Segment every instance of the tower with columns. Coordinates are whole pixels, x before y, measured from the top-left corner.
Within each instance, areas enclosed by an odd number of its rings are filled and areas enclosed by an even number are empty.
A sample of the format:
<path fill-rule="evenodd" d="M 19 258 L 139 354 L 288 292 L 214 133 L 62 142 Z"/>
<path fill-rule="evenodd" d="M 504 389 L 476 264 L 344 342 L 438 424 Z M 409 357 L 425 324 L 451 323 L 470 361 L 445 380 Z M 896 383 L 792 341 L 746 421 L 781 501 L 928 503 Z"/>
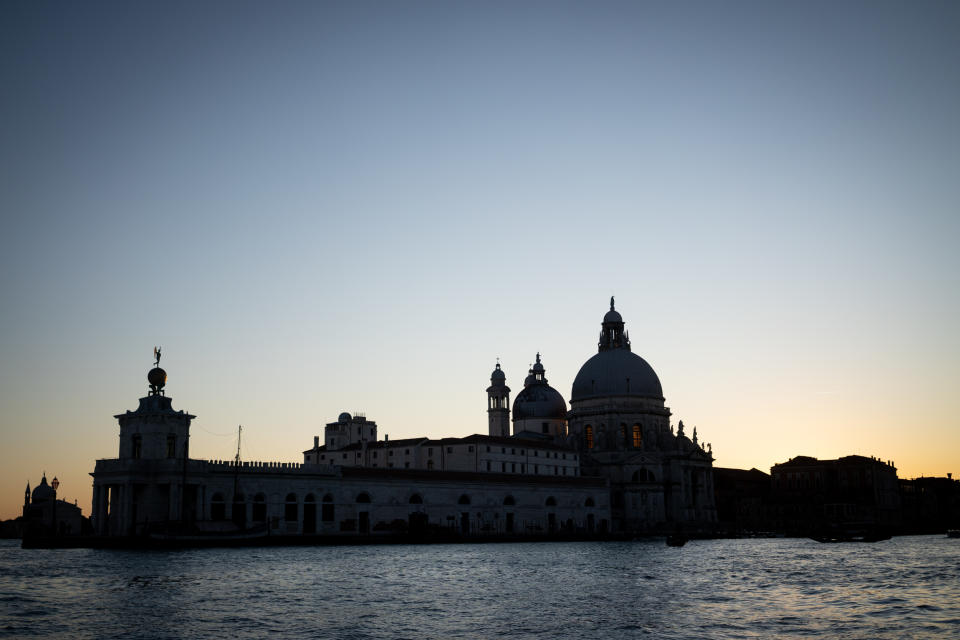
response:
<path fill-rule="evenodd" d="M 491 377 L 491 386 L 487 388 L 488 400 L 488 411 L 489 435 L 499 437 L 510 437 L 510 388 L 505 384 L 506 377 L 498 361 Z"/>

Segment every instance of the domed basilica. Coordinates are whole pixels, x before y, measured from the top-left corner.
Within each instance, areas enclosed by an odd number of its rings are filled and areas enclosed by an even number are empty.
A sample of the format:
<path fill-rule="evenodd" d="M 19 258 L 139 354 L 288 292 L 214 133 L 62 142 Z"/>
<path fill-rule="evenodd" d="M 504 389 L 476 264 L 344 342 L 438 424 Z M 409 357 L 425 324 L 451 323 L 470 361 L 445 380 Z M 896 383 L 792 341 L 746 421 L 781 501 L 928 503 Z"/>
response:
<path fill-rule="evenodd" d="M 612 300 L 603 319 L 597 354 L 584 363 L 575 379 L 568 403 L 550 384 L 539 352 L 511 406 L 506 374 L 497 363 L 487 389 L 488 434 L 451 437 L 378 438 L 378 424 L 363 414 L 344 412 L 313 438 L 313 445 L 302 451 L 302 463 L 240 460 L 239 446 L 234 460 L 203 460 L 189 456 L 189 430 L 195 415 L 174 410 L 166 390 L 167 374 L 159 367 L 160 350 L 156 348 L 154 368 L 148 373 L 149 391 L 136 410 L 119 413 L 118 457 L 96 460 L 91 520 L 96 535 L 107 538 L 158 536 L 170 541 L 185 536 L 311 537 L 317 541 L 354 536 L 389 536 L 549 537 L 710 530 L 716 521 L 710 448 L 685 435 L 682 421 L 674 432 L 658 375 L 644 359 L 633 353 L 625 325 Z"/>
<path fill-rule="evenodd" d="M 716 521 L 712 476 L 712 453 L 709 445 L 702 446 L 695 431 L 688 438 L 682 420 L 674 432 L 659 379 L 651 365 L 633 351 L 625 324 L 611 297 L 609 310 L 603 317 L 597 353 L 584 363 L 573 381 L 569 412 L 561 394 L 548 385 L 539 355 L 513 405 L 513 437 L 551 440 L 580 454 L 580 475 L 607 477 L 611 486 L 611 513 L 615 529 L 626 531 L 668 530 L 674 526 L 700 525 L 708 527 Z M 504 374 L 498 363 L 488 389 L 490 435 L 508 436 L 506 415 L 509 393 Z"/>

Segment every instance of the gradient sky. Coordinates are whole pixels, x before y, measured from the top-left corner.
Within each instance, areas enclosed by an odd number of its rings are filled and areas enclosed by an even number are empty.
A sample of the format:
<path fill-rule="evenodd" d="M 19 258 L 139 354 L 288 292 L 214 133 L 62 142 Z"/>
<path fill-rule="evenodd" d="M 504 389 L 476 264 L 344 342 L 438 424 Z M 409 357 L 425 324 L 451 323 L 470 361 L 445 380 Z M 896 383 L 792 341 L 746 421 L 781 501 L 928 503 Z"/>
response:
<path fill-rule="evenodd" d="M 643 3 L 344 2 L 58 3 L 7 1 L 0 11 L 0 518 L 18 516 L 25 482 L 58 475 L 62 496 L 89 510 L 94 460 L 118 455 L 116 414 L 137 407 L 156 345 L 162 345 L 173 407 L 196 413 L 190 449 L 194 457 L 231 458 L 242 423 L 244 459 L 295 461 L 340 411 L 363 411 L 393 438 L 486 433 L 485 390 L 498 355 L 515 395 L 538 350 L 550 381 L 567 399 L 579 366 L 592 355 L 609 296 L 615 294 L 636 351 L 658 371 L 672 413 L 712 444 L 717 466 L 764 469 L 801 453 L 827 458 L 856 453 L 895 460 L 900 476 L 960 474 L 960 4 L 955 2 Z"/>

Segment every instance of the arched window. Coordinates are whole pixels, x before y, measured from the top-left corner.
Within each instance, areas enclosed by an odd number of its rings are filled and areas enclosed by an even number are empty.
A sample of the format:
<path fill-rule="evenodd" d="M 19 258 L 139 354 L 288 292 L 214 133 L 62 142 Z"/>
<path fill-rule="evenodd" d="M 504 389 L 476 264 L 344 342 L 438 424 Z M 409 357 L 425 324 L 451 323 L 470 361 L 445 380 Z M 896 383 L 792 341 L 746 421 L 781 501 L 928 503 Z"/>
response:
<path fill-rule="evenodd" d="M 212 495 L 211 502 L 211 508 L 210 512 L 212 520 L 226 520 L 224 498 L 222 493 L 217 492 Z"/>
<path fill-rule="evenodd" d="M 333 502 L 334 500 L 332 495 L 328 493 L 322 498 L 321 517 L 322 522 L 334 522 L 334 506 Z"/>
<path fill-rule="evenodd" d="M 316 533 L 317 520 L 316 517 L 317 513 L 315 496 L 311 493 L 304 497 L 303 514 L 303 533 L 308 534 Z"/>
<path fill-rule="evenodd" d="M 632 435 L 633 443 L 633 448 L 640 448 L 642 444 L 642 434 L 640 425 L 636 424 L 633 427 Z"/>
<path fill-rule="evenodd" d="M 423 504 L 423 500 L 421 496 L 420 495 L 415 493 L 410 497 L 409 502 L 411 504 Z"/>
<path fill-rule="evenodd" d="M 502 503 L 506 506 L 514 506 L 515 504 L 515 500 L 513 496 L 509 495 L 508 496 L 507 495 Z"/>
<path fill-rule="evenodd" d="M 588 497 L 585 502 L 585 507 L 594 507 L 595 503 L 592 497 Z"/>
<path fill-rule="evenodd" d="M 556 506 L 556 502 L 555 497 L 551 496 L 546 499 L 545 505 L 548 506 Z"/>
<path fill-rule="evenodd" d="M 142 452 L 142 436 L 138 435 L 133 435 L 132 438 L 131 457 L 135 459 L 140 459 Z"/>
<path fill-rule="evenodd" d="M 371 499 L 368 493 L 364 492 L 357 496 L 356 501 L 358 503 L 370 503 Z"/>
<path fill-rule="evenodd" d="M 285 507 L 285 521 L 290 522 L 296 522 L 298 518 L 298 509 L 297 498 L 294 493 L 291 493 L 286 496 Z"/>
<path fill-rule="evenodd" d="M 459 497 L 458 502 L 459 505 L 467 505 L 471 504 L 471 501 L 470 497 L 466 494 L 464 494 Z"/>
<path fill-rule="evenodd" d="M 266 522 L 266 508 L 265 497 L 263 493 L 255 494 L 252 512 L 252 520 L 255 522 Z"/>
<path fill-rule="evenodd" d="M 588 425 L 585 428 L 585 433 L 586 447 L 591 450 L 594 446 L 594 434 L 592 426 Z"/>
<path fill-rule="evenodd" d="M 651 482 L 655 481 L 655 477 L 653 473 L 646 469 L 640 469 L 632 474 L 632 482 Z"/>

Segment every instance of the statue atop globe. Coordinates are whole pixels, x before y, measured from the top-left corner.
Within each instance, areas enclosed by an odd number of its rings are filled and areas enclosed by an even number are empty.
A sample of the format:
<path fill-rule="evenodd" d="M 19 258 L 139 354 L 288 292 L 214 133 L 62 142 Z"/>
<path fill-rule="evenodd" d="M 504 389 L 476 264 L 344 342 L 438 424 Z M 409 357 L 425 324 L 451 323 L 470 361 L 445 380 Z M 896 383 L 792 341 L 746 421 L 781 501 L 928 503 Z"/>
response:
<path fill-rule="evenodd" d="M 154 347 L 154 358 L 155 356 L 154 368 L 149 371 L 147 377 L 150 387 L 150 395 L 162 395 L 166 381 L 167 375 L 164 369 L 160 368 L 159 364 L 161 356 L 161 351 L 159 347 Z"/>

